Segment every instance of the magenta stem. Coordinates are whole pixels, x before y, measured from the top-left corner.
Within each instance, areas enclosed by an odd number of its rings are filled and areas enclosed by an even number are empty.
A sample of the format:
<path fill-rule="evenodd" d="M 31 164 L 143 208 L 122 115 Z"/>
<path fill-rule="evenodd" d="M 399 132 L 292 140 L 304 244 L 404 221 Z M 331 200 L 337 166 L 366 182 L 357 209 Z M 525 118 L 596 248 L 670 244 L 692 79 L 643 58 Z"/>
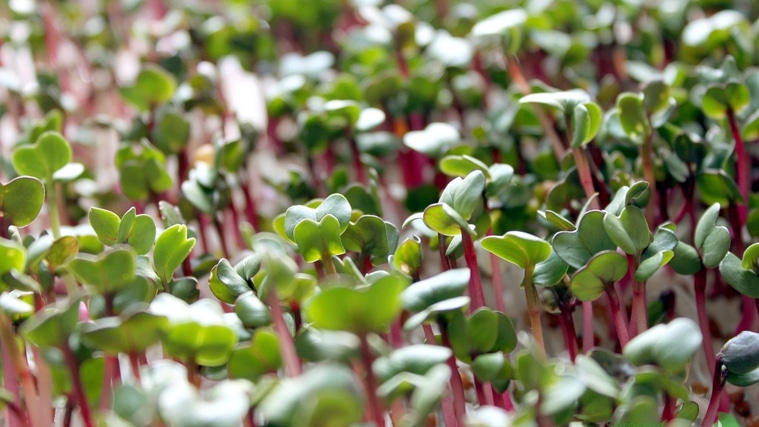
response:
<path fill-rule="evenodd" d="M 629 341 L 628 326 L 626 324 L 621 311 L 619 297 L 613 285 L 607 285 L 605 291 L 611 308 L 613 320 L 618 340 L 620 345 L 620 349 L 623 349 Z"/>
<path fill-rule="evenodd" d="M 713 347 L 713 342 L 711 332 L 709 325 L 709 318 L 706 309 L 706 298 L 707 270 L 703 268 L 694 275 L 694 289 L 696 304 L 698 318 L 702 336 L 703 337 L 702 344 L 708 367 L 711 374 L 714 375 L 714 368 L 716 365 L 716 359 Z"/>
<path fill-rule="evenodd" d="M 474 241 L 468 231 L 463 228 L 461 229 L 462 239 L 462 244 L 464 248 L 464 253 L 467 264 L 470 270 L 469 292 L 472 302 L 469 308 L 470 313 L 486 305 L 480 277 L 479 268 L 477 262 Z"/>
<path fill-rule="evenodd" d="M 365 373 L 366 374 L 365 383 L 366 394 L 369 405 L 370 418 L 373 419 L 377 427 L 385 427 L 385 417 L 382 405 L 377 395 L 377 380 L 373 372 L 372 367 L 374 359 L 365 334 L 360 336 L 360 347 Z"/>
<path fill-rule="evenodd" d="M 582 341 L 583 345 L 583 352 L 588 353 L 595 345 L 594 327 L 593 304 L 591 301 L 586 301 L 582 303 L 583 332 L 583 337 Z"/>

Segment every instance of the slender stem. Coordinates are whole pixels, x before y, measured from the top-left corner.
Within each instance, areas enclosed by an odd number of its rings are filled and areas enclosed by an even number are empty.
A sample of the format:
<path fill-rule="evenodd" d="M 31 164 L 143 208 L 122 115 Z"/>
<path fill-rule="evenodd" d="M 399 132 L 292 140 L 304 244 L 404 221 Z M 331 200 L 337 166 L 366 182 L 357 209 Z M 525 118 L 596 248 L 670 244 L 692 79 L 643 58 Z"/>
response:
<path fill-rule="evenodd" d="M 478 399 L 480 405 L 485 405 L 494 406 L 494 400 L 491 387 L 489 387 L 489 383 L 484 383 L 479 380 L 475 375 L 474 378 L 474 382 L 477 395 Z"/>
<path fill-rule="evenodd" d="M 275 288 L 270 288 L 266 300 L 272 311 L 272 319 L 274 323 L 274 327 L 275 331 L 279 337 L 280 352 L 284 360 L 285 368 L 288 376 L 292 377 L 299 376 L 302 371 L 301 365 L 295 349 L 293 338 L 285 322 L 283 313 Z"/>
<path fill-rule="evenodd" d="M 378 427 L 384 427 L 385 423 L 384 410 L 377 394 L 377 380 L 372 369 L 374 358 L 368 343 L 366 334 L 360 335 L 360 347 L 364 369 L 366 375 L 365 382 L 366 394 L 369 405 L 370 418 L 373 419 Z"/>
<path fill-rule="evenodd" d="M 465 258 L 470 271 L 469 292 L 472 302 L 469 308 L 470 313 L 486 305 L 480 277 L 479 268 L 477 262 L 474 244 L 472 237 L 466 229 L 462 228 L 461 231 Z"/>
<path fill-rule="evenodd" d="M 669 422 L 676 417 L 676 399 L 668 393 L 664 391 L 664 406 L 662 412 L 661 420 L 665 422 Z"/>
<path fill-rule="evenodd" d="M 451 377 L 450 381 L 452 390 L 452 397 L 456 422 L 457 425 L 462 425 L 466 413 L 464 387 L 456 362 L 455 356 L 453 354 L 447 359 L 447 363 L 451 371 Z M 445 320 L 439 320 L 439 327 L 441 334 L 441 340 L 444 347 L 452 348 L 446 328 Z"/>
<path fill-rule="evenodd" d="M 525 290 L 528 314 L 530 319 L 532 333 L 534 337 L 539 350 L 544 358 L 546 354 L 541 321 L 541 308 L 540 299 L 536 287 L 532 281 L 532 277 L 533 271 L 531 266 L 525 269 L 525 275 L 522 284 Z"/>
<path fill-rule="evenodd" d="M 71 349 L 66 345 L 63 346 L 62 351 L 72 379 L 72 383 L 74 396 L 80 409 L 81 416 L 85 427 L 94 427 L 94 424 L 92 420 L 90 408 L 81 380 L 80 371 L 80 365 Z"/>
<path fill-rule="evenodd" d="M 18 408 L 20 407 L 20 397 L 17 377 L 8 346 L 3 343 L 0 343 L 3 361 L 3 383 L 4 387 L 14 398 L 13 405 Z M 26 418 L 23 412 L 17 413 L 13 411 L 9 411 L 5 413 L 6 424 L 10 427 L 15 427 L 28 426 Z"/>
<path fill-rule="evenodd" d="M 629 326 L 630 334 L 631 338 L 647 330 L 648 324 L 645 286 L 645 282 L 634 281 L 633 286 L 632 317 Z M 633 255 L 628 255 L 628 270 L 630 274 L 637 269 L 638 264 L 638 257 Z"/>
<path fill-rule="evenodd" d="M 18 346 L 18 342 L 13 332 L 11 321 L 3 312 L 0 316 L 0 339 L 3 344 L 7 344 L 9 356 L 17 374 L 25 400 L 29 423 L 31 427 L 46 427 L 42 411 L 39 411 L 37 406 L 39 402 L 38 394 L 33 377 L 30 370 L 23 352 Z"/>
<path fill-rule="evenodd" d="M 504 288 L 502 272 L 500 266 L 500 262 L 498 256 L 493 253 L 489 252 L 489 256 L 491 264 L 492 274 L 492 283 L 496 309 L 504 313 L 506 312 L 504 296 Z M 492 227 L 488 229 L 486 235 L 493 235 Z"/>
<path fill-rule="evenodd" d="M 582 303 L 583 333 L 583 340 L 582 338 L 583 350 L 585 353 L 589 352 L 595 345 L 594 327 L 593 304 L 590 300 Z"/>
<path fill-rule="evenodd" d="M 230 249 L 228 240 L 224 229 L 216 214 L 211 214 L 214 227 L 219 237 L 222 252 L 227 258 L 232 253 L 233 253 Z"/>
<path fill-rule="evenodd" d="M 439 233 L 438 236 L 438 250 L 441 263 L 441 267 L 443 271 L 451 270 L 451 265 L 449 260 L 446 254 L 446 236 Z"/>
<path fill-rule="evenodd" d="M 337 273 L 334 263 L 330 254 L 326 253 L 324 253 L 323 255 L 322 253 L 321 261 L 327 274 L 330 275 L 336 275 Z"/>
<path fill-rule="evenodd" d="M 620 349 L 623 349 L 629 341 L 628 327 L 622 314 L 620 307 L 619 297 L 615 288 L 611 285 L 607 285 L 605 288 L 605 292 L 607 296 L 612 313 L 615 328 L 620 346 Z"/>
<path fill-rule="evenodd" d="M 714 353 L 712 336 L 709 324 L 709 318 L 706 309 L 706 298 L 707 271 L 704 267 L 694 275 L 694 288 L 697 312 L 701 333 L 703 338 L 702 343 L 704 352 L 709 370 L 712 375 L 714 374 L 714 368 L 716 365 L 716 358 Z"/>
<path fill-rule="evenodd" d="M 551 142 L 556 159 L 560 161 L 565 156 L 565 148 L 560 138 L 547 115 L 540 106 L 535 106 L 533 109 L 539 121 L 544 132 Z M 506 63 L 508 71 L 513 80 L 523 95 L 527 95 L 531 93 L 531 89 L 529 84 L 526 80 L 516 57 L 506 59 Z"/>
<path fill-rule="evenodd" d="M 717 362 L 714 368 L 712 391 L 707 410 L 702 422 L 702 427 L 712 427 L 717 420 L 717 416 L 720 400 L 720 395 L 722 394 L 726 376 L 726 370 L 723 369 L 724 367 L 721 362 Z"/>
<path fill-rule="evenodd" d="M 48 202 L 47 204 L 52 234 L 54 239 L 58 239 L 61 235 L 60 228 L 60 215 L 58 201 L 57 188 L 52 178 L 46 181 L 46 193 L 48 198 Z"/>
<path fill-rule="evenodd" d="M 141 383 L 141 372 L 140 367 L 139 354 L 135 353 L 130 353 L 128 356 L 132 372 L 135 379 L 138 384 Z"/>
<path fill-rule="evenodd" d="M 367 182 L 366 172 L 360 157 L 360 153 L 357 142 L 351 131 L 348 136 L 348 140 L 350 147 L 352 156 L 353 166 L 355 173 L 356 181 L 364 186 Z"/>
<path fill-rule="evenodd" d="M 649 226 L 650 227 L 657 223 L 655 210 L 657 198 L 656 182 L 653 158 L 653 148 L 650 134 L 643 142 L 640 148 L 640 153 L 642 164 L 644 179 L 649 182 L 650 195 L 645 212 L 646 219 Z"/>
<path fill-rule="evenodd" d="M 260 227 L 259 223 L 257 210 L 255 202 L 251 195 L 249 185 L 245 182 L 246 178 L 244 176 L 241 181 L 241 191 L 243 195 L 245 203 L 245 210 L 248 221 L 252 226 L 255 231 L 259 231 Z"/>
<path fill-rule="evenodd" d="M 591 205 L 591 209 L 597 209 L 599 208 L 597 199 L 593 198 L 596 193 L 588 160 L 586 151 L 582 148 L 573 148 L 572 153 L 578 173 L 581 185 L 585 193 L 587 200 L 592 200 Z"/>
<path fill-rule="evenodd" d="M 36 365 L 37 371 L 37 383 L 39 403 L 41 409 L 43 422 L 47 425 L 53 425 L 53 384 L 52 373 L 49 364 L 41 355 L 39 349 L 33 347 L 32 351 Z"/>
<path fill-rule="evenodd" d="M 570 309 L 564 304 L 560 304 L 561 313 L 559 315 L 559 321 L 566 348 L 570 356 L 571 361 L 574 362 L 578 352 L 577 339 Z"/>
<path fill-rule="evenodd" d="M 748 211 L 749 198 L 751 186 L 751 179 L 750 162 L 748 154 L 747 154 L 735 113 L 732 109 L 728 108 L 727 117 L 731 132 L 735 143 L 736 161 L 736 181 L 743 199 L 743 203 L 738 206 L 738 211 L 740 220 L 740 224 L 745 224 Z M 735 230 L 736 236 L 740 236 L 740 230 Z"/>

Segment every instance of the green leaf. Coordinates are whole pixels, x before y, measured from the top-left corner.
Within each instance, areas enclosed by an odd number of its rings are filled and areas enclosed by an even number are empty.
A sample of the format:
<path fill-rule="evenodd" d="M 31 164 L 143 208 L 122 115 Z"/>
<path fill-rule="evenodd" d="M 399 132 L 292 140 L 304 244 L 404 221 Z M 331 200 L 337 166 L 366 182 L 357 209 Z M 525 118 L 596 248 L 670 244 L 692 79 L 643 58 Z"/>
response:
<path fill-rule="evenodd" d="M 717 354 L 717 358 L 727 369 L 729 373 L 738 374 L 747 374 L 759 368 L 759 334 L 751 331 L 744 331 L 726 342 Z"/>
<path fill-rule="evenodd" d="M 509 364 L 503 353 L 499 352 L 494 353 L 484 354 L 476 357 L 470 365 L 473 373 L 482 381 L 488 382 L 501 379 L 509 379 L 508 374 L 510 370 L 510 366 L 505 369 L 503 368 Z"/>
<path fill-rule="evenodd" d="M 403 242 L 398 246 L 392 258 L 392 262 L 395 269 L 409 276 L 413 277 L 417 274 L 422 265 L 423 255 L 420 238 L 414 235 Z"/>
<path fill-rule="evenodd" d="M 649 122 L 643 105 L 643 101 L 639 95 L 634 93 L 621 93 L 617 99 L 617 108 L 619 111 L 619 116 L 620 122 L 625 133 L 634 141 L 641 143 L 648 137 L 651 131 Z"/>
<path fill-rule="evenodd" d="M 702 339 L 698 325 L 689 318 L 677 318 L 667 324 L 659 324 L 633 338 L 623 350 L 624 356 L 633 363 L 639 366 L 650 363 L 655 363 L 671 373 L 678 373 L 682 371 L 687 361 L 691 359 L 701 345 Z"/>
<path fill-rule="evenodd" d="M 588 264 L 576 272 L 571 280 L 570 285 L 573 294 L 579 299 L 583 301 L 593 301 L 599 298 L 603 293 L 606 287 L 623 278 L 628 269 L 628 263 L 626 258 L 617 252 L 613 251 L 604 251 L 597 254 L 589 260 Z"/>
<path fill-rule="evenodd" d="M 155 270 L 161 280 L 165 283 L 171 279 L 175 271 L 190 254 L 195 244 L 195 238 L 187 238 L 187 227 L 184 225 L 175 225 L 168 228 L 162 232 L 156 241 L 153 254 L 153 262 Z"/>
<path fill-rule="evenodd" d="M 576 106 L 573 112 L 572 127 L 573 134 L 571 145 L 574 149 L 580 147 L 591 141 L 596 135 L 600 129 L 602 122 L 603 113 L 600 107 L 594 102 L 587 102 Z"/>
<path fill-rule="evenodd" d="M 32 176 L 41 180 L 52 181 L 53 174 L 71 161 L 72 151 L 68 141 L 58 132 L 49 131 L 40 135 L 34 144 L 17 147 L 14 152 L 12 161 L 14 167 L 19 174 Z"/>
<path fill-rule="evenodd" d="M 340 255 L 346 252 L 340 239 L 340 225 L 337 218 L 331 215 L 327 215 L 318 222 L 310 219 L 304 219 L 298 223 L 294 230 L 293 237 L 303 257 L 306 262 L 314 262 L 320 260 L 323 256 Z"/>
<path fill-rule="evenodd" d="M 408 148 L 434 158 L 438 158 L 444 155 L 449 149 L 461 144 L 461 137 L 458 130 L 448 123 L 430 123 L 424 130 L 407 132 L 403 137 L 403 142 Z"/>
<path fill-rule="evenodd" d="M 38 179 L 28 176 L 21 176 L 13 179 L 4 185 L 0 183 L 0 208 L 6 225 L 12 224 L 20 228 L 29 225 L 38 215 L 44 202 L 45 196 L 45 190 L 43 185 Z"/>
<path fill-rule="evenodd" d="M 546 105 L 557 109 L 564 114 L 572 114 L 577 106 L 583 104 L 590 103 L 590 96 L 584 90 L 578 89 L 573 90 L 552 92 L 534 93 L 524 96 L 519 100 L 520 104 L 529 103 L 536 103 Z"/>
<path fill-rule="evenodd" d="M 3 277 L 13 271 L 24 271 L 27 254 L 25 248 L 15 241 L 2 238 L 0 238 L 0 284 L 7 286 L 9 285 L 3 281 Z"/>
<path fill-rule="evenodd" d="M 725 226 L 720 226 L 714 228 L 704 241 L 702 248 L 704 266 L 708 268 L 717 268 L 729 250 L 731 243 L 731 238 L 729 230 Z"/>
<path fill-rule="evenodd" d="M 398 229 L 393 225 L 382 220 L 380 217 L 372 215 L 363 215 L 356 221 L 351 223 L 340 237 L 344 247 L 347 251 L 353 251 L 358 253 L 371 255 L 373 260 L 380 260 L 384 263 L 389 255 L 394 251 L 397 244 Z"/>
<path fill-rule="evenodd" d="M 304 312 L 315 327 L 331 330 L 346 330 L 360 335 L 370 332 L 382 332 L 388 329 L 390 324 L 397 317 L 401 310 L 401 300 L 400 296 L 405 286 L 405 280 L 398 276 L 388 276 L 364 288 L 353 289 L 337 287 L 325 290 L 313 297 L 304 308 Z"/>
<path fill-rule="evenodd" d="M 91 207 L 88 216 L 89 221 L 95 232 L 98 238 L 103 244 L 111 246 L 117 244 L 119 230 L 120 220 L 117 214 L 107 210 L 95 207 Z"/>
<path fill-rule="evenodd" d="M 580 218 L 577 230 L 559 232 L 555 234 L 552 243 L 553 249 L 566 263 L 575 268 L 580 268 L 584 266 L 591 257 L 599 252 L 606 250 L 616 250 L 617 245 L 611 240 L 606 231 L 603 223 L 605 212 L 596 210 L 589 211 Z"/>
<path fill-rule="evenodd" d="M 477 158 L 467 155 L 449 155 L 441 158 L 439 165 L 440 171 L 449 176 L 460 177 L 465 177 L 470 173 L 476 170 L 482 171 L 488 179 L 489 177 L 489 170 L 488 166 Z"/>
<path fill-rule="evenodd" d="M 583 355 L 578 355 L 575 362 L 579 379 L 584 382 L 588 389 L 592 390 L 598 394 L 616 399 L 620 392 L 620 386 L 618 380 L 610 375 L 591 357 Z"/>
<path fill-rule="evenodd" d="M 674 250 L 674 255 L 669 264 L 674 270 L 677 273 L 683 275 L 693 275 L 703 268 L 699 254 L 694 247 L 680 240 Z"/>
<path fill-rule="evenodd" d="M 697 249 L 701 249 L 707 237 L 712 231 L 716 225 L 717 217 L 718 219 L 721 207 L 718 203 L 714 203 L 702 214 L 696 226 L 694 234 L 694 245 Z"/>
<path fill-rule="evenodd" d="M 548 259 L 551 254 L 551 245 L 544 240 L 530 234 L 518 231 L 511 231 L 500 237 L 494 236 L 485 237 L 481 242 L 483 248 L 499 257 L 512 263 L 523 269 L 533 269 L 535 265 Z"/>
<path fill-rule="evenodd" d="M 68 306 L 48 307 L 44 310 L 39 311 L 32 317 L 21 325 L 19 332 L 32 344 L 38 347 L 45 348 L 53 347 L 60 348 L 64 345 L 68 345 L 69 336 L 75 331 L 79 318 L 80 299 L 73 299 Z"/>
<path fill-rule="evenodd" d="M 176 87 L 176 81 L 172 75 L 160 67 L 150 64 L 148 64 L 141 70 L 136 79 L 133 86 L 120 88 L 120 93 L 125 100 L 136 107 L 144 111 L 148 110 L 152 107 L 168 102 L 174 94 Z"/>
<path fill-rule="evenodd" d="M 645 282 L 657 271 L 671 260 L 675 252 L 669 250 L 658 252 L 640 263 L 634 274 L 634 279 L 639 282 Z"/>
<path fill-rule="evenodd" d="M 314 202 L 315 207 L 311 206 L 298 205 L 288 208 L 285 214 L 284 223 L 284 228 L 286 235 L 290 240 L 294 239 L 294 232 L 295 228 L 302 220 L 309 219 L 315 222 L 320 222 L 327 216 L 333 216 L 338 221 L 340 234 L 347 228 L 350 222 L 351 218 L 352 209 L 345 196 L 338 194 L 333 194 L 320 202 Z"/>
<path fill-rule="evenodd" d="M 759 243 L 754 243 L 745 249 L 741 263 L 742 267 L 747 270 L 752 270 L 758 267 L 757 261 L 759 260 Z"/>
<path fill-rule="evenodd" d="M 226 364 L 237 343 L 238 338 L 234 330 L 225 323 L 223 310 L 218 303 L 209 299 L 202 299 L 190 305 L 183 301 L 167 293 L 160 293 L 150 304 L 150 313 L 168 318 L 169 322 L 163 342 L 166 354 L 186 361 L 190 361 L 205 366 L 221 366 Z"/>
<path fill-rule="evenodd" d="M 611 239 L 626 253 L 631 255 L 640 254 L 651 243 L 651 236 L 646 219 L 642 211 L 635 206 L 626 206 L 619 217 L 607 213 L 604 217 L 603 221 L 605 229 Z"/>
<path fill-rule="evenodd" d="M 271 316 L 269 307 L 260 300 L 253 291 L 249 291 L 240 295 L 235 302 L 235 312 L 244 325 L 249 328 L 255 328 L 264 326 L 268 326 L 271 322 Z"/>
<path fill-rule="evenodd" d="M 533 284 L 545 286 L 553 286 L 560 283 L 570 267 L 552 250 L 550 256 L 545 260 L 536 264 L 533 275 Z"/>
<path fill-rule="evenodd" d="M 30 304 L 20 299 L 18 293 L 14 291 L 15 292 L 2 292 L 0 295 L 0 311 L 10 316 L 33 313 L 35 308 Z"/>
<path fill-rule="evenodd" d="M 427 279 L 416 282 L 405 289 L 401 295 L 402 304 L 404 309 L 415 312 L 421 311 L 429 307 L 434 304 L 453 298 L 462 296 L 466 290 L 469 282 L 471 271 L 467 268 L 457 268 L 440 273 Z"/>
<path fill-rule="evenodd" d="M 435 345 L 421 344 L 416 344 L 400 348 L 393 351 L 386 357 L 377 358 L 373 364 L 373 370 L 378 379 L 383 382 L 402 372 L 406 372 L 424 376 L 431 369 L 437 365 L 444 364 L 452 356 L 452 352 L 450 348 Z"/>
<path fill-rule="evenodd" d="M 440 197 L 440 203 L 447 204 L 453 208 L 464 220 L 469 220 L 476 209 L 482 205 L 482 195 L 485 189 L 486 180 L 483 172 L 479 170 L 474 170 L 468 174 L 464 179 L 458 177 L 452 180 L 444 189 Z"/>
<path fill-rule="evenodd" d="M 112 317 L 97 319 L 94 323 L 84 324 L 82 337 L 87 343 L 97 349 L 105 351 L 111 354 L 125 353 L 130 354 L 141 354 L 149 347 L 159 342 L 162 338 L 168 325 L 168 320 L 164 317 L 141 311 L 137 311 L 123 319 Z"/>
<path fill-rule="evenodd" d="M 755 298 L 759 298 L 759 278 L 753 270 L 744 269 L 739 258 L 729 251 L 719 265 L 719 269 L 720 273 L 727 283 L 742 294 Z"/>
<path fill-rule="evenodd" d="M 347 362 L 359 355 L 360 340 L 355 334 L 343 331 L 320 330 L 307 325 L 301 329 L 295 339 L 295 344 L 296 350 L 299 356 L 308 361 L 319 361 L 326 360 Z"/>
<path fill-rule="evenodd" d="M 264 328 L 260 328 L 256 330 L 250 343 L 235 350 L 230 357 L 228 368 L 229 375 L 231 379 L 245 379 L 256 382 L 263 374 L 274 373 L 282 366 L 282 360 L 279 348 L 279 339 L 276 333 L 270 329 Z"/>
<path fill-rule="evenodd" d="M 424 223 L 431 229 L 445 236 L 456 236 L 461 234 L 462 230 L 469 232 L 470 234 L 474 234 L 474 231 L 470 229 L 466 220 L 452 207 L 445 203 L 437 203 L 427 207 L 424 211 L 423 216 Z"/>
<path fill-rule="evenodd" d="M 235 302 L 239 296 L 252 290 L 248 280 L 240 276 L 237 272 L 226 259 L 222 259 L 212 268 L 209 279 L 209 286 L 213 294 L 221 301 L 231 304 Z"/>
<path fill-rule="evenodd" d="M 105 295 L 112 294 L 125 288 L 134 281 L 136 273 L 136 255 L 130 248 L 121 247 L 95 257 L 84 254 L 68 262 L 68 268 L 79 282 L 96 290 L 97 293 Z"/>

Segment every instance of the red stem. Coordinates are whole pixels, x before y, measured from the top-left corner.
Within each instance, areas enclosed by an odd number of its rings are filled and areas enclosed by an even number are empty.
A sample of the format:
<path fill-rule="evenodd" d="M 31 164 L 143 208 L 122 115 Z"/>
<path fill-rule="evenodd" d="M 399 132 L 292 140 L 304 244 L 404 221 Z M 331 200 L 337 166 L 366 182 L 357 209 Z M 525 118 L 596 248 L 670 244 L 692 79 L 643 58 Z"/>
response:
<path fill-rule="evenodd" d="M 14 396 L 14 400 L 12 403 L 18 408 L 20 408 L 19 389 L 17 381 L 17 377 L 9 351 L 8 346 L 0 342 L 3 361 L 3 370 L 4 388 Z M 9 427 L 19 427 L 28 425 L 27 421 L 23 413 L 17 413 L 13 411 L 9 411 L 6 418 L 8 422 Z"/>
<path fill-rule="evenodd" d="M 706 309 L 706 298 L 707 271 L 704 267 L 694 275 L 694 289 L 696 304 L 698 318 L 702 336 L 703 337 L 702 344 L 708 367 L 711 374 L 714 375 L 714 368 L 716 365 L 716 359 L 713 347 L 713 342 L 709 324 L 709 318 Z"/>
<path fill-rule="evenodd" d="M 594 347 L 595 343 L 594 329 L 593 306 L 591 301 L 582 302 L 583 330 L 583 337 L 582 341 L 583 347 L 583 352 L 587 353 Z"/>
<path fill-rule="evenodd" d="M 270 288 L 266 300 L 272 312 L 272 319 L 274 323 L 274 327 L 275 331 L 279 337 L 280 349 L 288 376 L 292 377 L 299 376 L 302 371 L 301 365 L 295 349 L 293 338 L 285 322 L 283 312 L 278 298 L 275 289 Z"/>
<path fill-rule="evenodd" d="M 446 236 L 442 234 L 438 234 L 438 249 L 441 262 L 441 267 L 444 272 L 452 268 L 449 259 L 446 254 Z"/>
<path fill-rule="evenodd" d="M 721 362 L 719 362 L 715 365 L 714 370 L 712 392 L 706 414 L 704 416 L 702 423 L 702 427 L 712 427 L 717 420 L 717 416 L 720 400 L 720 395 L 722 394 L 725 381 L 726 374 L 723 370 L 723 366 Z"/>
<path fill-rule="evenodd" d="M 461 229 L 462 239 L 462 244 L 464 248 L 464 255 L 468 266 L 470 270 L 469 292 L 472 302 L 469 307 L 469 311 L 470 313 L 486 305 L 480 277 L 479 268 L 477 262 L 474 244 L 472 237 L 467 230 L 463 228 Z"/>
<path fill-rule="evenodd" d="M 625 323 L 620 307 L 619 297 L 613 285 L 607 285 L 605 290 L 609 303 L 611 309 L 618 340 L 620 345 L 620 349 L 624 349 L 624 348 L 629 340 L 628 327 Z"/>
<path fill-rule="evenodd" d="M 495 300 L 495 306 L 497 310 L 504 313 L 506 312 L 504 296 L 504 289 L 502 273 L 498 256 L 493 253 L 489 253 L 492 271 L 492 278 L 491 276 Z M 486 235 L 493 235 L 492 227 L 487 230 Z"/>
<path fill-rule="evenodd" d="M 751 184 L 751 175 L 749 158 L 742 138 L 736 116 L 733 110 L 728 107 L 727 117 L 730 128 L 735 143 L 736 157 L 736 178 L 738 187 L 743 198 L 743 203 L 738 206 L 738 211 L 740 223 L 745 225 L 748 211 L 749 199 Z M 740 228 L 734 232 L 740 239 Z"/>
<path fill-rule="evenodd" d="M 92 420 L 90 408 L 81 381 L 80 370 L 80 366 L 72 350 L 66 345 L 62 349 L 65 360 L 72 378 L 73 393 L 79 407 L 82 419 L 85 427 L 94 427 L 94 424 Z"/>
<path fill-rule="evenodd" d="M 474 383 L 478 399 L 480 405 L 485 405 L 494 406 L 494 400 L 492 388 L 490 387 L 488 383 L 482 383 L 477 377 L 473 375 L 474 379 Z"/>
<path fill-rule="evenodd" d="M 456 421 L 458 425 L 462 425 L 466 413 L 464 388 L 460 373 L 457 367 L 455 357 L 453 354 L 448 358 L 447 363 L 451 371 L 451 379 L 450 381 L 453 395 L 452 397 Z M 452 349 L 444 321 L 439 320 L 439 327 L 441 334 L 442 345 L 451 349 Z"/>
<path fill-rule="evenodd" d="M 559 321 L 565 346 L 570 356 L 571 361 L 574 362 L 578 353 L 577 340 L 574 326 L 571 315 L 567 308 L 562 305 L 561 308 L 561 312 L 559 315 Z"/>
<path fill-rule="evenodd" d="M 367 340 L 367 336 L 364 334 L 360 336 L 360 347 L 364 369 L 366 375 L 365 382 L 366 394 L 369 405 L 370 420 L 372 418 L 378 427 L 385 427 L 385 421 L 384 410 L 377 394 L 377 380 L 373 372 L 372 368 L 374 357 L 372 353 Z"/>
<path fill-rule="evenodd" d="M 241 181 L 241 189 L 244 197 L 245 203 L 245 210 L 248 221 L 253 227 L 254 231 L 258 231 L 260 229 L 256 205 L 250 193 L 250 187 L 247 182 L 243 179 Z"/>

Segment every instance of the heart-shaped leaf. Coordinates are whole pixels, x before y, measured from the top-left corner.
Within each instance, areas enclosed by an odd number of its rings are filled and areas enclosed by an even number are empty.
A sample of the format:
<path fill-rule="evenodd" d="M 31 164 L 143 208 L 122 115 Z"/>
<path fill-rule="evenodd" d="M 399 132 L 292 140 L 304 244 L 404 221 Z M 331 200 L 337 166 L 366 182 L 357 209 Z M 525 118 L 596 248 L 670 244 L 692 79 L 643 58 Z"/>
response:
<path fill-rule="evenodd" d="M 633 363 L 640 366 L 644 364 L 653 363 L 657 364 L 669 372 L 674 373 L 682 371 L 686 363 L 694 354 L 701 345 L 702 338 L 697 324 L 689 318 L 677 318 L 667 324 L 659 324 L 640 334 L 628 342 L 623 351 L 624 356 Z"/>
<path fill-rule="evenodd" d="M 635 206 L 628 206 L 622 210 L 622 214 L 618 217 L 609 213 L 604 215 L 603 222 L 604 227 L 610 238 L 615 243 L 626 253 L 631 255 L 640 254 L 648 246 L 651 241 L 651 234 L 648 229 L 648 225 L 645 217 L 642 211 Z"/>
<path fill-rule="evenodd" d="M 483 248 L 499 257 L 516 265 L 523 269 L 534 269 L 535 265 L 548 259 L 551 254 L 551 245 L 546 241 L 528 233 L 517 231 L 511 231 L 501 236 L 486 236 L 481 242 Z"/>
<path fill-rule="evenodd" d="M 395 269 L 411 277 L 415 277 L 421 267 L 423 258 L 423 253 L 421 245 L 421 239 L 415 235 L 403 241 L 397 248 L 392 258 L 392 263 Z"/>
<path fill-rule="evenodd" d="M 318 222 L 307 218 L 300 221 L 294 229 L 293 238 L 297 245 L 306 262 L 314 262 L 320 260 L 323 256 L 340 255 L 346 252 L 340 239 L 341 230 L 338 219 L 329 213 Z"/>
<path fill-rule="evenodd" d="M 520 104 L 529 103 L 536 103 L 546 105 L 554 108 L 565 114 L 573 114 L 577 106 L 583 104 L 590 102 L 590 96 L 584 90 L 578 89 L 573 89 L 575 90 L 537 93 L 535 93 L 524 96 L 519 100 Z"/>
<path fill-rule="evenodd" d="M 286 235 L 289 239 L 294 240 L 294 231 L 296 226 L 303 220 L 308 219 L 318 223 L 322 221 L 325 217 L 329 215 L 335 218 L 338 222 L 340 235 L 347 228 L 350 222 L 352 209 L 345 196 L 338 194 L 332 194 L 321 202 L 317 201 L 306 206 L 300 205 L 293 206 L 287 209 L 284 220 L 284 228 Z"/>
<path fill-rule="evenodd" d="M 341 240 L 345 249 L 349 251 L 370 255 L 373 260 L 379 260 L 386 261 L 388 256 L 395 251 L 398 240 L 398 231 L 396 227 L 390 223 L 383 221 L 380 217 L 372 215 L 363 215 L 354 222 L 352 221 L 341 236 Z"/>
<path fill-rule="evenodd" d="M 49 131 L 40 135 L 34 144 L 21 146 L 15 149 L 13 156 L 13 166 L 19 174 L 32 176 L 41 180 L 47 181 L 51 181 L 54 173 L 71 161 L 72 155 L 72 151 L 68 142 L 59 132 Z"/>
<path fill-rule="evenodd" d="M 657 271 L 671 260 L 674 254 L 673 250 L 665 250 L 663 251 L 657 252 L 650 257 L 642 261 L 638 266 L 634 274 L 634 279 L 639 282 L 645 282 Z"/>
<path fill-rule="evenodd" d="M 190 305 L 183 301 L 165 292 L 160 294 L 151 302 L 149 312 L 156 315 L 166 317 L 169 322 L 163 342 L 166 353 L 171 356 L 205 366 L 220 366 L 226 364 L 238 340 L 236 333 L 225 323 L 223 310 L 219 304 L 209 299 L 202 299 Z"/>
<path fill-rule="evenodd" d="M 136 273 L 136 255 L 130 248 L 121 247 L 95 257 L 83 253 L 68 263 L 68 269 L 81 283 L 94 289 L 100 294 L 112 294 L 125 288 L 134 281 Z"/>
<path fill-rule="evenodd" d="M 149 347 L 159 342 L 163 335 L 168 324 L 168 320 L 164 316 L 159 316 L 143 311 L 136 311 L 124 318 L 111 317 L 99 319 L 92 323 L 84 326 L 82 337 L 89 345 L 112 354 L 124 353 L 129 354 L 141 354 Z"/>
<path fill-rule="evenodd" d="M 574 295 L 582 301 L 594 301 L 600 297 L 608 286 L 621 279 L 627 273 L 628 267 L 627 259 L 622 255 L 614 251 L 603 251 L 591 258 L 586 266 L 577 271 L 573 276 L 570 283 L 570 287 Z"/>
<path fill-rule="evenodd" d="M 346 330 L 360 335 L 372 332 L 384 332 L 401 311 L 401 293 L 406 285 L 406 279 L 401 276 L 388 276 L 364 288 L 353 289 L 338 287 L 327 289 L 313 297 L 304 308 L 304 312 L 315 327 L 331 330 Z"/>
<path fill-rule="evenodd" d="M 45 192 L 43 184 L 37 179 L 29 176 L 21 176 L 13 179 L 5 184 L 0 184 L 0 211 L 4 217 L 2 222 L 6 225 L 13 225 L 20 228 L 28 225 L 36 218 L 40 211 L 44 202 L 45 196 Z"/>
<path fill-rule="evenodd" d="M 589 211 L 580 218 L 577 230 L 573 231 L 563 231 L 555 234 L 552 243 L 554 250 L 566 263 L 575 268 L 581 268 L 589 261 L 591 257 L 600 252 L 606 250 L 614 250 L 618 247 L 610 238 L 607 233 L 604 226 L 604 217 L 605 213 L 602 211 Z"/>

